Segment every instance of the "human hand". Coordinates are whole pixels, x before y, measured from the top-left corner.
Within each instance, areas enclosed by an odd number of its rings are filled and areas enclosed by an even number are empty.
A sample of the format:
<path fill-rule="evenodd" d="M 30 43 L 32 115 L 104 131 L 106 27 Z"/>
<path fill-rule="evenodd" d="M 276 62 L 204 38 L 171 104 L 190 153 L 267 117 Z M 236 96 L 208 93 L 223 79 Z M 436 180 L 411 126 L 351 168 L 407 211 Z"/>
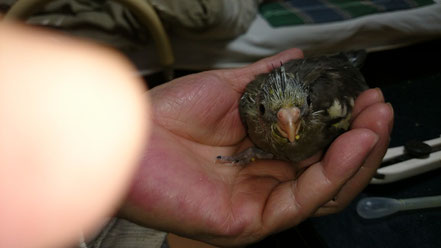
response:
<path fill-rule="evenodd" d="M 365 187 L 378 167 L 387 148 L 393 119 L 393 111 L 390 105 L 386 104 L 380 91 L 373 88 L 361 94 L 355 102 L 352 129 L 336 139 L 320 161 L 310 160 L 299 165 L 293 165 L 286 162 L 273 160 L 261 160 L 244 167 L 215 164 L 216 155 L 233 154 L 252 145 L 248 138 L 239 117 L 238 108 L 239 99 L 245 87 L 256 75 L 269 72 L 273 67 L 289 60 L 302 57 L 301 50 L 291 49 L 243 68 L 237 69 L 209 71 L 180 78 L 150 90 L 153 109 L 153 129 L 147 150 L 134 180 L 131 190 L 121 211 L 121 215 L 133 221 L 152 227 L 222 246 L 237 246 L 257 241 L 270 234 L 296 225 L 310 216 L 333 213 L 342 209 Z"/>

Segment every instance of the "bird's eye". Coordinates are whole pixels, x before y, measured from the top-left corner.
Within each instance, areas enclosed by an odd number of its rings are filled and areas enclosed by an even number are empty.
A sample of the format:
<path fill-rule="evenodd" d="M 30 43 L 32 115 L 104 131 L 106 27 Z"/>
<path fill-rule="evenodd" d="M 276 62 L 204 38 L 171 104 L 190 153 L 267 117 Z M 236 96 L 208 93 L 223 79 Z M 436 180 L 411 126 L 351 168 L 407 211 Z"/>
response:
<path fill-rule="evenodd" d="M 259 110 L 262 115 L 265 114 L 265 106 L 262 104 L 259 105 Z"/>

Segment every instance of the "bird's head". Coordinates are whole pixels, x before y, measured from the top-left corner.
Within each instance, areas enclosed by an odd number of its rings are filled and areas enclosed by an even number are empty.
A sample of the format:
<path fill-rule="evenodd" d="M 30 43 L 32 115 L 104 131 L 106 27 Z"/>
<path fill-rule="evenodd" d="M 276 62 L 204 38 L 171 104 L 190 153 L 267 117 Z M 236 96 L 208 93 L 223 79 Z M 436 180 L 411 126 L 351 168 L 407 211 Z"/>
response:
<path fill-rule="evenodd" d="M 302 125 L 305 125 L 305 118 L 310 112 L 311 105 L 308 92 L 308 88 L 299 80 L 298 76 L 291 73 L 286 72 L 283 65 L 279 68 L 274 70 L 265 76 L 265 82 L 261 86 L 262 88 L 256 100 L 258 111 L 259 119 L 271 128 L 271 136 L 276 139 L 289 142 L 294 143 L 302 137 Z"/>

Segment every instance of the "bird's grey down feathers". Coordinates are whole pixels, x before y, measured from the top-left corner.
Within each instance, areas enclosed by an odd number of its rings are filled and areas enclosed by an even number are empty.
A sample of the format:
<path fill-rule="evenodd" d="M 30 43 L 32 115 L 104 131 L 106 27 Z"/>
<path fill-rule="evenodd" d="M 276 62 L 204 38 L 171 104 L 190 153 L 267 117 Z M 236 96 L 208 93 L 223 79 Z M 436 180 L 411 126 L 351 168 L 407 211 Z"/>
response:
<path fill-rule="evenodd" d="M 240 116 L 247 130 L 249 137 L 256 147 L 233 156 L 219 156 L 218 159 L 224 162 L 229 162 L 245 164 L 257 158 L 273 158 L 287 161 L 296 162 L 303 160 L 326 148 L 339 135 L 349 128 L 352 110 L 356 97 L 367 88 L 364 78 L 356 66 L 362 64 L 358 60 L 351 58 L 346 54 L 342 53 L 337 55 L 305 58 L 290 61 L 269 73 L 260 75 L 247 86 L 239 104 Z"/>

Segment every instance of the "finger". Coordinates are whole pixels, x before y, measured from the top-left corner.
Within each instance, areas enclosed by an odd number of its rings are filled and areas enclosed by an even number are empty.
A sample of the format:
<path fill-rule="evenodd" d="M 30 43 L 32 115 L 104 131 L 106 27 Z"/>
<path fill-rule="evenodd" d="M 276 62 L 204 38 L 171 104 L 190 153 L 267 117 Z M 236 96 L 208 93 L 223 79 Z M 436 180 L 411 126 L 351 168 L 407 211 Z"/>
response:
<path fill-rule="evenodd" d="M 265 58 L 258 61 L 248 66 L 251 70 L 251 75 L 255 75 L 269 72 L 275 68 L 279 67 L 284 63 L 290 60 L 296 59 L 303 58 L 303 53 L 300 49 L 294 48 L 292 48 L 279 53 L 270 57 Z"/>
<path fill-rule="evenodd" d="M 17 25 L 9 26 L 0 24 L 0 189 L 0 247 L 64 247 L 77 239 L 80 231 L 88 231 L 97 227 L 102 217 L 114 213 L 118 201 L 128 185 L 146 137 L 147 109 L 142 83 L 133 76 L 133 68 L 119 56 L 97 47 L 47 32 L 38 31 Z"/>
<path fill-rule="evenodd" d="M 290 163 L 282 161 L 276 160 L 259 160 L 246 166 L 239 173 L 249 177 L 272 177 L 280 182 L 284 182 L 289 180 L 293 180 L 296 176 L 296 170 L 294 166 Z"/>
<path fill-rule="evenodd" d="M 322 158 L 323 152 L 324 151 L 319 151 L 310 157 L 304 160 L 297 163 L 296 166 L 298 169 L 302 169 L 313 164 L 317 162 Z"/>
<path fill-rule="evenodd" d="M 274 189 L 269 199 L 263 216 L 264 226 L 270 230 L 274 227 L 277 231 L 297 224 L 315 212 L 318 208 L 331 199 L 337 193 L 340 188 L 360 167 L 365 158 L 370 152 L 378 139 L 377 135 L 368 129 L 355 129 L 341 135 L 330 147 L 322 161 L 311 166 L 299 177 L 297 181 L 290 181 L 282 184 Z"/>
<path fill-rule="evenodd" d="M 384 102 L 384 97 L 382 92 L 381 89 L 377 88 L 372 88 L 374 89 L 369 89 L 363 92 L 359 95 L 355 101 L 354 107 L 352 113 L 352 118 L 355 119 L 362 110 L 368 107 L 373 104 L 377 103 Z"/>
<path fill-rule="evenodd" d="M 280 65 L 288 61 L 295 59 L 303 58 L 303 53 L 300 49 L 292 48 L 279 53 L 273 56 L 262 59 L 252 64 L 245 67 L 232 70 L 228 73 L 232 73 L 227 77 L 235 79 L 233 87 L 239 92 L 243 92 L 246 85 L 253 80 L 257 75 L 269 72 L 275 68 L 280 67 Z"/>
<path fill-rule="evenodd" d="M 321 208 L 316 213 L 316 215 L 321 215 L 333 213 L 339 211 L 347 205 L 369 182 L 380 164 L 389 144 L 389 138 L 393 121 L 393 108 L 389 104 L 379 103 L 367 107 L 354 121 L 352 129 L 366 128 L 378 134 L 379 140 L 374 148 L 367 158 L 359 171 L 346 183 L 335 197 L 332 202 Z"/>

